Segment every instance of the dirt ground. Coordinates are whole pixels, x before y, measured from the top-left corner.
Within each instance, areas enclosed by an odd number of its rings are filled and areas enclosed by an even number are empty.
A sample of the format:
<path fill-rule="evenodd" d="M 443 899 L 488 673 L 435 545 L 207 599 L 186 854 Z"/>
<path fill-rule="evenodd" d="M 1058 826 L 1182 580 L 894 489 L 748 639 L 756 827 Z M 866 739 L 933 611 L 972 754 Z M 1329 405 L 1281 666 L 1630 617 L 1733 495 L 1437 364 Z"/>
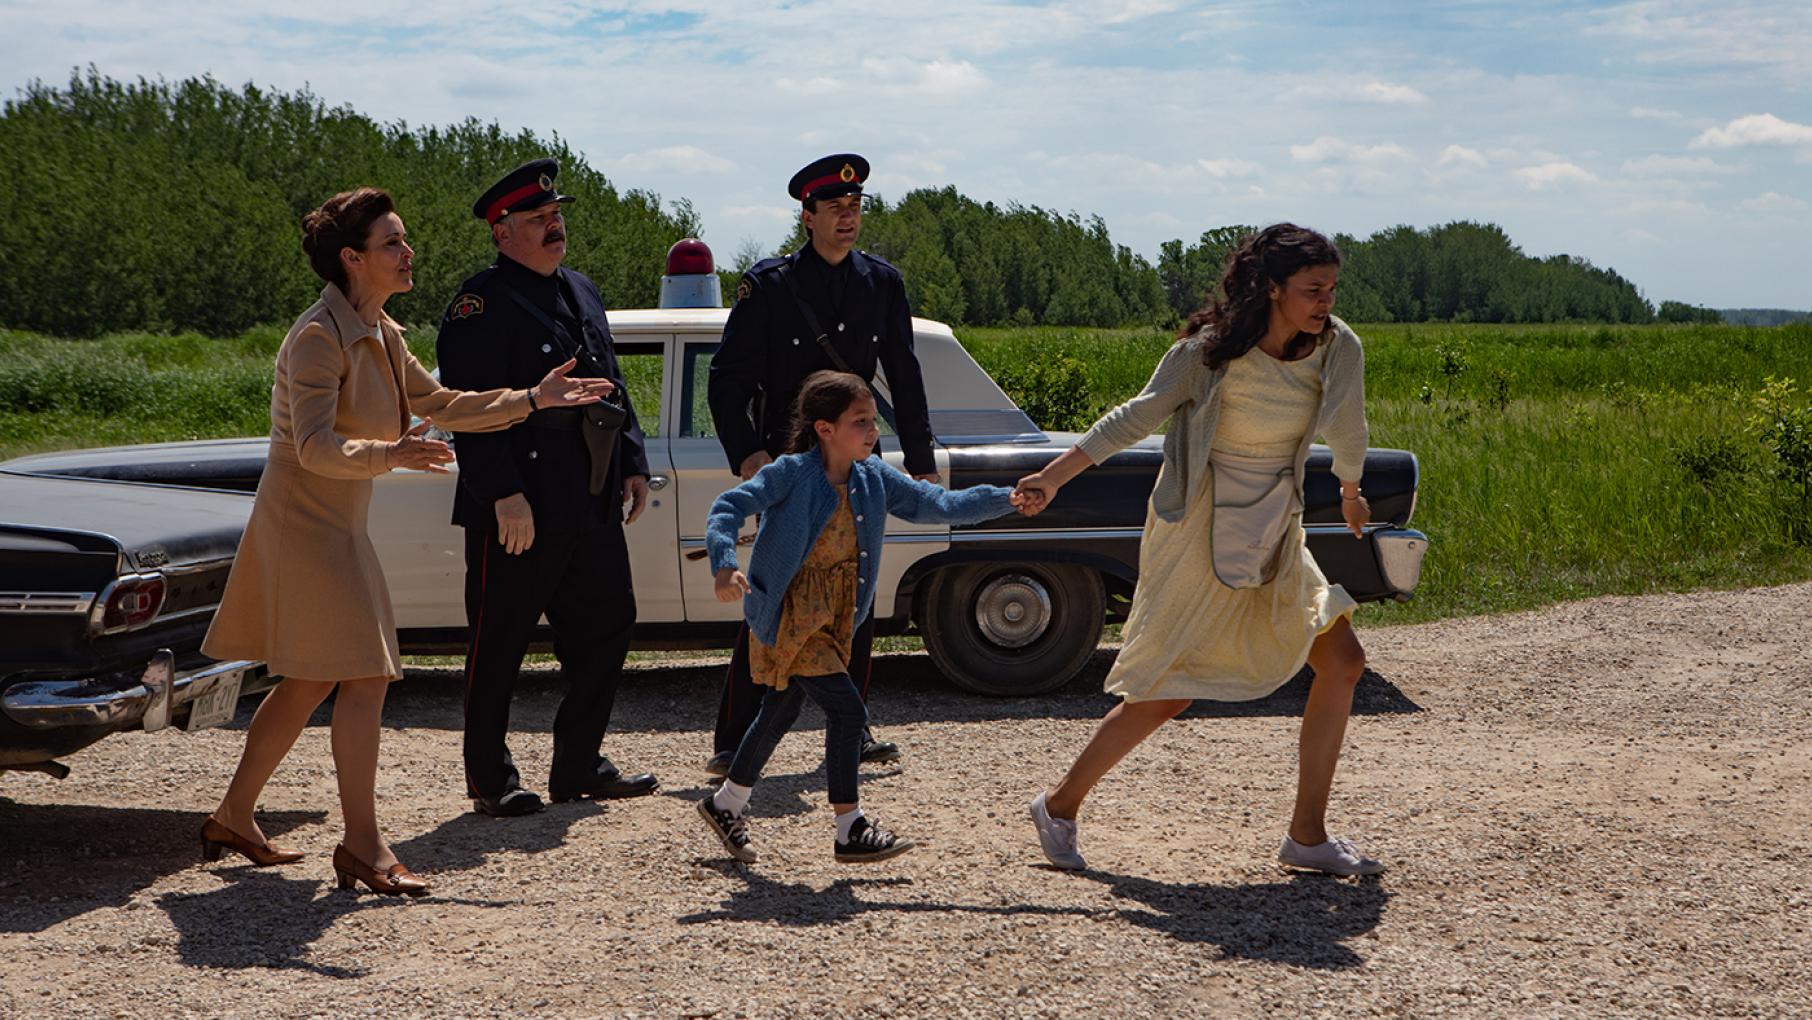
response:
<path fill-rule="evenodd" d="M 1109 649 L 1069 688 L 1038 700 L 987 700 L 954 692 L 920 655 L 888 656 L 877 665 L 876 727 L 907 751 L 902 766 L 864 772 L 869 811 L 923 845 L 895 861 L 865 867 L 834 864 L 815 709 L 782 747 L 753 801 L 759 865 L 731 864 L 695 814 L 721 665 L 633 669 L 605 748 L 621 765 L 660 774 L 662 794 L 626 803 L 561 805 L 522 820 L 475 816 L 460 795 L 458 674 L 424 669 L 391 690 L 379 808 L 400 856 L 436 886 L 418 902 L 336 891 L 327 859 L 339 829 L 324 713 L 307 732 L 263 798 L 265 829 L 311 856 L 274 870 L 199 862 L 194 833 L 232 770 L 251 706 L 225 730 L 116 736 L 70 758 L 71 778 L 0 774 L 0 1013 L 8 1017 L 323 1016 L 1256 1016 L 1812 1016 L 1812 584 L 1739 592 L 1589 600 L 1530 613 L 1361 632 L 1369 652 L 1330 823 L 1391 866 L 1378 880 L 1289 876 L 1272 864 L 1293 790 L 1294 744 L 1304 677 L 1261 703 L 1198 706 L 1159 733 L 1104 782 L 1082 816 L 1082 846 L 1095 870 L 1074 875 L 1044 868 L 1024 806 L 1061 769 L 1111 702 L 1099 691 Z M 545 669 L 526 676 L 516 701 L 516 757 L 533 783 L 544 777 L 558 685 Z"/>

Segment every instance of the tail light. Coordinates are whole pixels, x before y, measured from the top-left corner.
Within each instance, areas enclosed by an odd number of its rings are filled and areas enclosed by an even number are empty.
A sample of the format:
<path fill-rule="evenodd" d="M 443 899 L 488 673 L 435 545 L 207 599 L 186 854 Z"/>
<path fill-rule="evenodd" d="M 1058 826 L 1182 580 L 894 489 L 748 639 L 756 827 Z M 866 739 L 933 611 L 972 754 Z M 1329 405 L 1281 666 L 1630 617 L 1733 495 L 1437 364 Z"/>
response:
<path fill-rule="evenodd" d="M 165 578 L 158 574 L 123 576 L 114 582 L 97 598 L 91 619 L 91 628 L 102 635 L 143 627 L 154 619 L 162 606 L 167 589 Z"/>

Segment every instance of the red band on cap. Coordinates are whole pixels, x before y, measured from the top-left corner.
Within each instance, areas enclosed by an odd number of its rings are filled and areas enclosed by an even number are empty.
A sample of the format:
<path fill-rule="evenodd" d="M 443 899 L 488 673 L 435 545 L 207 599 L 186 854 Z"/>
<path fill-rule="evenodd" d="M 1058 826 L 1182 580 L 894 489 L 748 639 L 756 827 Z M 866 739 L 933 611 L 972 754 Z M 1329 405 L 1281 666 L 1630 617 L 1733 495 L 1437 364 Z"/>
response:
<path fill-rule="evenodd" d="M 513 203 L 545 190 L 536 182 L 519 188 L 500 197 L 487 208 L 485 217 L 488 223 L 493 224 L 497 222 Z"/>
<path fill-rule="evenodd" d="M 850 184 L 859 187 L 862 182 L 854 177 L 846 180 L 839 174 L 832 174 L 814 180 L 805 185 L 801 191 L 801 200 L 809 199 L 812 193 L 821 187 L 841 183 Z"/>

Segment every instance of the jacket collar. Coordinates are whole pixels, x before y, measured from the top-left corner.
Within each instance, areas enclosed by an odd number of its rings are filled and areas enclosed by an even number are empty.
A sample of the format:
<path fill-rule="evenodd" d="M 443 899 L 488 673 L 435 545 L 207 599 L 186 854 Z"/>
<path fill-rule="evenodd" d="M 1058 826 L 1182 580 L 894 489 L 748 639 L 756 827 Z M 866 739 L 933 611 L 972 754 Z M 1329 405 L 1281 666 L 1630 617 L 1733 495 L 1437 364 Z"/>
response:
<path fill-rule="evenodd" d="M 343 349 L 367 337 L 382 337 L 381 331 L 387 328 L 400 336 L 402 329 L 386 312 L 380 312 L 380 321 L 377 327 L 369 326 L 362 320 L 357 311 L 337 284 L 328 282 L 321 293 L 321 301 L 328 308 Z"/>
<path fill-rule="evenodd" d="M 795 263 L 807 268 L 809 272 L 827 275 L 847 269 L 852 274 L 858 276 L 866 276 L 869 270 L 868 261 L 865 255 L 859 249 L 852 249 L 841 263 L 834 267 L 825 261 L 808 240 L 794 256 Z"/>

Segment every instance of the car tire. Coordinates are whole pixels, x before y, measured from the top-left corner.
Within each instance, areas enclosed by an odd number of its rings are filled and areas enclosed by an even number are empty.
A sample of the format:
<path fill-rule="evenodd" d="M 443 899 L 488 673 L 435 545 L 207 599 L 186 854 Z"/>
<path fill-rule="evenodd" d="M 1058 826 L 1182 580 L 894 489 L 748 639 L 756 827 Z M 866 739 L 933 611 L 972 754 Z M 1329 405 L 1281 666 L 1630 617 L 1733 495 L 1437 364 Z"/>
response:
<path fill-rule="evenodd" d="M 1063 686 L 1081 670 L 1097 647 L 1104 623 L 1105 593 L 1098 573 L 1077 565 L 1028 562 L 997 562 L 946 567 L 936 572 L 926 590 L 918 621 L 928 652 L 939 669 L 958 686 L 975 693 L 1006 697 L 1045 693 Z"/>

